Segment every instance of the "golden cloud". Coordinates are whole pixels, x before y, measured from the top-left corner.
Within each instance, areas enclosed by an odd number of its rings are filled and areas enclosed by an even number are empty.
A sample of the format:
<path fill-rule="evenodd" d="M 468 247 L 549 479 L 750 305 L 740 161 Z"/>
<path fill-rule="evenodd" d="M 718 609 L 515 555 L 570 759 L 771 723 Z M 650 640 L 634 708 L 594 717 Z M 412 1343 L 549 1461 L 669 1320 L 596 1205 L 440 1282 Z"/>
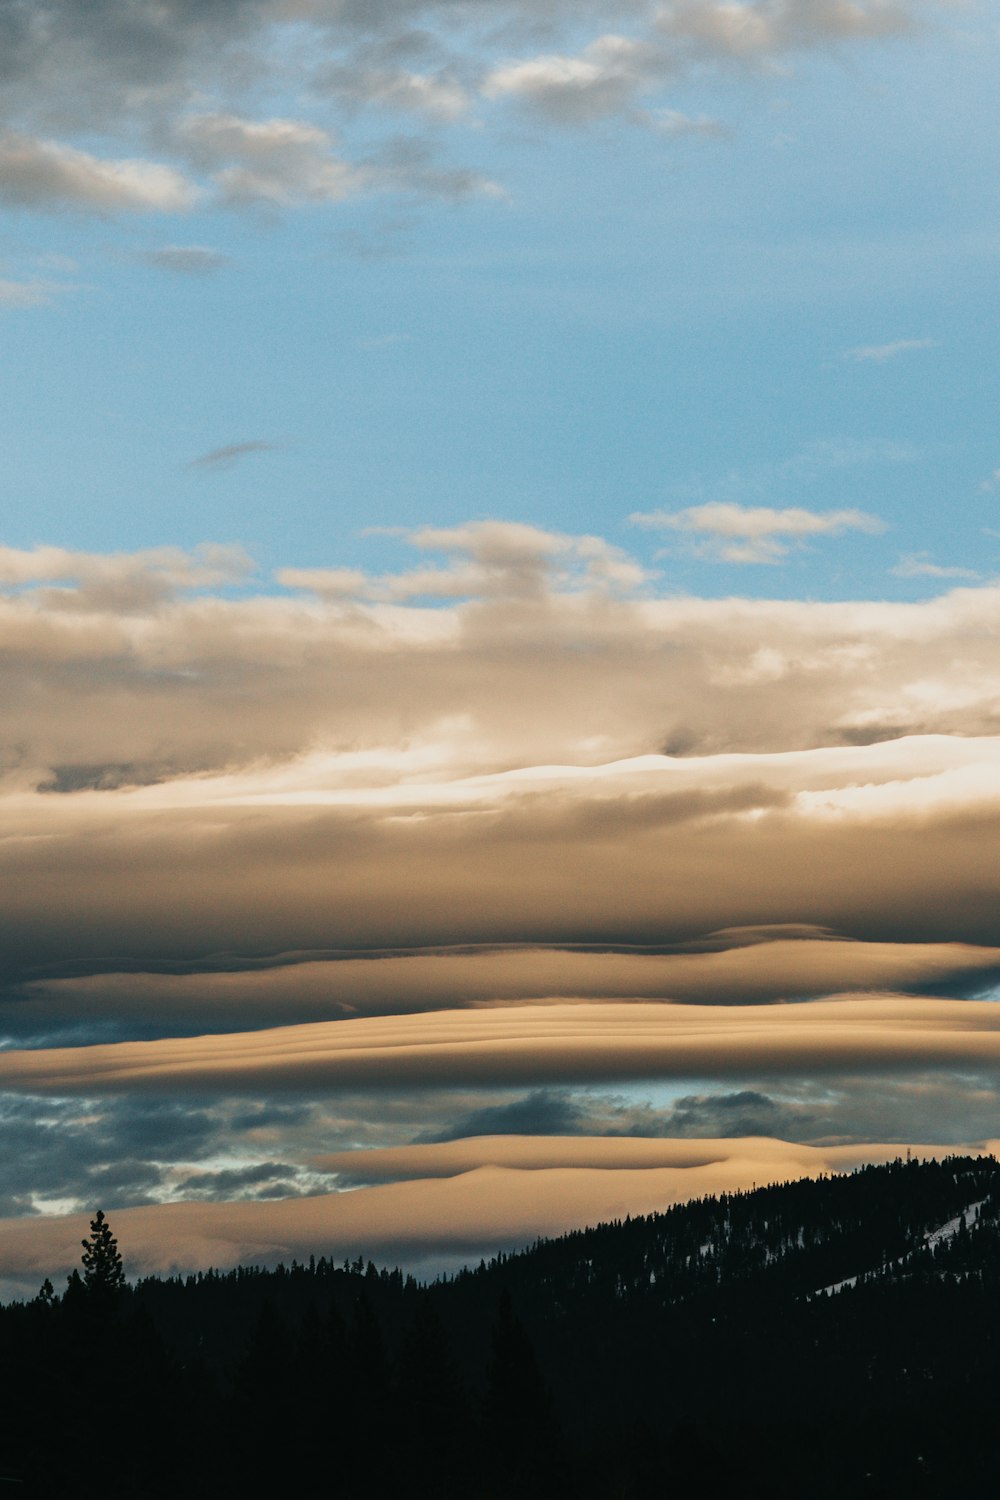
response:
<path fill-rule="evenodd" d="M 112 1217 L 130 1275 L 165 1274 L 201 1267 L 359 1254 L 420 1267 L 511 1248 L 585 1224 L 658 1211 L 697 1195 L 738 1190 L 897 1158 L 901 1147 L 881 1144 L 815 1148 L 764 1138 L 693 1141 L 522 1140 L 508 1137 L 410 1149 L 413 1154 L 393 1153 L 390 1171 L 405 1176 L 423 1166 L 428 1175 L 322 1196 L 262 1202 L 160 1204 L 116 1211 Z M 87 1229 L 86 1215 L 0 1219 L 0 1278 L 25 1285 L 67 1271 L 79 1262 L 79 1244 Z M 993 1151 L 995 1141 L 960 1149 Z M 915 1155 L 934 1156 L 934 1147 L 915 1147 Z"/>
<path fill-rule="evenodd" d="M 558 1003 L 320 1023 L 243 1033 L 90 1046 L 0 1052 L 0 1087 L 27 1093 L 103 1093 L 130 1090 L 248 1092 L 440 1085 L 523 1085 L 544 1082 L 736 1076 L 944 1066 L 995 1067 L 1000 1061 L 1000 1007 L 985 1003 L 882 996 L 842 998 L 781 1006 L 716 1007 L 681 1005 Z"/>
<path fill-rule="evenodd" d="M 892 943 L 837 940 L 805 929 L 797 936 L 771 936 L 784 930 L 763 928 L 709 935 L 706 950 L 666 954 L 521 947 L 308 959 L 294 955 L 279 956 L 270 967 L 172 973 L 120 972 L 34 982 L 24 986 L 36 1024 L 68 1023 L 87 1010 L 126 1024 L 148 1023 L 155 1017 L 165 1029 L 229 1030 L 269 1025 L 560 998 L 596 1000 L 653 999 L 728 1004 L 776 1001 L 856 990 L 903 990 L 985 980 L 1000 969 L 1000 949 L 953 943 Z"/>

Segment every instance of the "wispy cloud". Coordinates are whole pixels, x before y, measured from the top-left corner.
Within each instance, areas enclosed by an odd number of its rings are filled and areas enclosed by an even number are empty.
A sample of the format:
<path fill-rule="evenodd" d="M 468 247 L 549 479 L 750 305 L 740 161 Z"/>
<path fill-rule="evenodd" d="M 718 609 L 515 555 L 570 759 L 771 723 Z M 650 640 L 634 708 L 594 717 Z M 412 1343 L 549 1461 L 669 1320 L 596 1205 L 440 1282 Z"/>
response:
<path fill-rule="evenodd" d="M 50 209 L 79 209 L 101 214 L 125 212 L 170 213 L 192 209 L 198 197 L 197 187 L 171 166 L 142 159 L 104 159 L 65 144 L 8 130 L 0 132 L 0 199 L 21 206 Z"/>
<path fill-rule="evenodd" d="M 56 298 L 77 289 L 68 283 L 33 278 L 25 280 L 0 279 L 0 308 L 15 309 L 26 309 L 52 305 Z"/>
<path fill-rule="evenodd" d="M 880 344 L 854 347 L 844 351 L 844 359 L 859 362 L 884 363 L 906 353 L 938 347 L 937 341 L 929 338 L 908 338 Z"/>
<path fill-rule="evenodd" d="M 190 461 L 188 467 L 210 470 L 216 470 L 230 467 L 244 458 L 256 453 L 277 451 L 278 445 L 270 441 L 258 439 L 244 441 L 222 446 L 207 452 Z"/>
<path fill-rule="evenodd" d="M 168 245 L 141 252 L 141 258 L 149 264 L 182 276 L 203 277 L 215 273 L 231 263 L 229 256 L 213 248 L 199 245 Z"/>
<path fill-rule="evenodd" d="M 190 116 L 179 123 L 175 133 L 177 144 L 197 167 L 207 171 L 217 190 L 226 201 L 275 207 L 308 201 L 339 202 L 361 189 L 365 175 L 334 153 L 330 132 L 310 122 L 287 118 L 252 119 L 230 114 L 212 113 Z"/>
<path fill-rule="evenodd" d="M 803 545 L 808 539 L 820 536 L 837 536 L 848 530 L 858 530 L 870 534 L 882 532 L 886 526 L 879 518 L 855 509 L 818 512 L 799 507 L 781 509 L 743 506 L 733 502 L 714 502 L 674 512 L 658 511 L 630 515 L 630 523 L 649 529 L 661 529 L 690 534 L 704 539 L 694 545 L 697 554 L 709 560 L 737 564 L 774 564 L 783 560 L 795 546 Z"/>
<path fill-rule="evenodd" d="M 925 577 L 976 580 L 981 576 L 976 570 L 956 565 L 941 565 L 934 562 L 929 553 L 925 552 L 903 554 L 891 571 L 896 576 L 907 578 Z"/>

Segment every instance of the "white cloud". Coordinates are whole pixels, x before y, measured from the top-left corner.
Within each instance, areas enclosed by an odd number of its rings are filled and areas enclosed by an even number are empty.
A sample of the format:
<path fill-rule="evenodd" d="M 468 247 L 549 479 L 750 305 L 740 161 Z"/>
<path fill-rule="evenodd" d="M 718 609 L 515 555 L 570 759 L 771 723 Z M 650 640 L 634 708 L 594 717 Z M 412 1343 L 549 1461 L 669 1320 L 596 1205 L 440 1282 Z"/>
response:
<path fill-rule="evenodd" d="M 374 601 L 405 602 L 422 598 L 443 600 L 482 599 L 544 599 L 550 591 L 573 593 L 577 591 L 629 593 L 648 580 L 647 571 L 619 548 L 596 536 L 559 534 L 518 522 L 478 521 L 451 528 L 426 527 L 404 534 L 409 543 L 422 552 L 444 554 L 448 561 L 376 577 L 347 569 L 282 569 L 277 576 L 280 583 L 334 597 L 352 595 Z"/>
<path fill-rule="evenodd" d="M 287 567 L 278 570 L 275 576 L 278 583 L 286 588 L 307 590 L 329 598 L 350 598 L 365 593 L 368 581 L 366 575 L 359 570 L 344 568 L 301 568 Z"/>
<path fill-rule="evenodd" d="M 843 358 L 857 362 L 884 363 L 905 353 L 937 347 L 937 341 L 927 338 L 911 338 L 898 340 L 878 345 L 860 346 L 845 350 Z"/>
<path fill-rule="evenodd" d="M 107 214 L 118 212 L 179 212 L 192 208 L 199 194 L 196 187 L 172 167 L 141 159 L 106 160 L 56 141 L 44 140 L 8 130 L 0 133 L 0 199 L 20 206 L 51 209 L 72 208 Z"/>
<path fill-rule="evenodd" d="M 698 554 L 711 560 L 743 564 L 773 564 L 787 556 L 793 545 L 800 545 L 808 538 L 824 535 L 838 535 L 847 530 L 858 530 L 871 534 L 885 530 L 884 523 L 876 517 L 856 509 L 816 512 L 803 508 L 746 507 L 733 502 L 713 502 L 675 512 L 634 513 L 629 521 L 642 527 L 668 529 L 705 538 L 697 547 Z"/>
<path fill-rule="evenodd" d="M 649 87 L 662 68 L 662 59 L 650 44 L 612 33 L 598 38 L 577 55 L 549 54 L 498 66 L 485 77 L 482 91 L 489 99 L 516 95 L 548 117 L 562 123 L 577 124 L 619 113 L 630 105 L 636 94 Z"/>
<path fill-rule="evenodd" d="M 718 59 L 758 61 L 792 50 L 828 45 L 841 41 L 900 34 L 912 28 L 911 7 L 902 0 L 741 0 L 666 0 L 656 21 L 661 34 L 698 55 Z"/>
<path fill-rule="evenodd" d="M 51 305 L 55 297 L 74 289 L 67 284 L 35 279 L 24 281 L 0 279 L 0 308 L 25 309 Z"/>
<path fill-rule="evenodd" d="M 703 115 L 691 117 L 673 109 L 664 108 L 644 113 L 643 118 L 649 126 L 662 134 L 673 137 L 682 136 L 697 136 L 718 139 L 726 137 L 729 133 L 725 126 L 713 118 Z"/>
<path fill-rule="evenodd" d="M 51 546 L 20 549 L 0 546 L 0 587 L 35 590 L 50 610 L 78 612 L 111 611 L 131 616 L 156 609 L 178 591 L 218 587 L 241 581 L 254 569 L 252 561 L 238 544 L 201 544 L 192 553 L 176 547 L 163 547 L 130 554 L 92 554 Z"/>
<path fill-rule="evenodd" d="M 445 69 L 433 74 L 416 72 L 405 69 L 371 69 L 352 67 L 336 67 L 324 74 L 321 81 L 340 96 L 355 102 L 424 115 L 440 121 L 453 121 L 464 115 L 470 108 L 471 100 L 467 91 L 454 75 Z"/>
<path fill-rule="evenodd" d="M 496 64 L 485 76 L 481 90 L 487 98 L 516 97 L 559 124 L 580 124 L 622 113 L 638 124 L 657 124 L 657 117 L 635 108 L 637 98 L 706 62 L 743 62 L 758 65 L 773 61 L 791 51 L 829 46 L 842 41 L 886 36 L 906 31 L 911 24 L 907 6 L 895 0 L 761 0 L 732 3 L 727 0 L 669 0 L 659 8 L 653 27 L 640 37 L 607 32 L 576 53 L 551 52 Z M 690 120 L 670 109 L 659 112 L 659 127 L 670 133 L 722 134 L 714 120 Z"/>
<path fill-rule="evenodd" d="M 360 189 L 365 174 L 332 153 L 333 138 L 322 128 L 300 120 L 278 118 L 256 121 L 230 114 L 209 113 L 187 117 L 177 128 L 177 141 L 196 165 L 207 171 L 225 199 L 229 201 L 283 206 L 304 201 L 341 201 Z"/>
<path fill-rule="evenodd" d="M 974 580 L 980 576 L 976 570 L 960 566 L 945 566 L 936 564 L 926 552 L 903 554 L 891 572 L 896 576 L 907 578 L 921 577 L 946 578 L 956 578 Z"/>

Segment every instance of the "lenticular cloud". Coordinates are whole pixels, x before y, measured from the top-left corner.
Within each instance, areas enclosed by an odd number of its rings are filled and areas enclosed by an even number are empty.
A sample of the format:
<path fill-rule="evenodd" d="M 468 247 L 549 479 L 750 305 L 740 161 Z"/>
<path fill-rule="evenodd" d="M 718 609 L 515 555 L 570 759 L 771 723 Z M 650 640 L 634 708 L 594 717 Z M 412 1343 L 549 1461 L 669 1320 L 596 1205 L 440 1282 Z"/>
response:
<path fill-rule="evenodd" d="M 656 1120 L 682 1088 L 803 1086 L 858 1100 L 868 1078 L 928 1089 L 930 1078 L 975 1079 L 977 1119 L 1000 1063 L 992 995 L 1000 970 L 1000 881 L 991 832 L 1000 820 L 998 590 L 960 589 L 924 604 L 811 604 L 659 597 L 647 572 L 605 541 L 493 522 L 411 533 L 416 564 L 390 576 L 337 568 L 293 569 L 262 590 L 238 549 L 165 550 L 109 557 L 50 548 L 0 553 L 4 935 L 0 1083 L 10 1098 L 101 1099 L 251 1101 L 229 1114 L 227 1155 L 180 1158 L 146 1174 L 156 1211 L 173 1212 L 190 1184 L 277 1180 L 309 1198 L 332 1180 L 339 1225 L 352 1180 L 418 1179 L 405 1164 L 415 1131 L 445 1133 L 454 1117 L 513 1108 L 525 1089 L 624 1090 L 607 1118 Z M 550 1169 L 634 1173 L 633 1207 L 667 1191 L 662 1140 L 654 1153 L 571 1163 L 553 1146 Z M 568 1192 L 566 1218 L 607 1210 L 604 1187 Z M 824 1130 L 863 1150 L 862 1126 L 824 1112 Z M 523 1158 L 498 1149 L 466 1170 L 526 1171 Z M 425 1250 L 445 1231 L 427 1195 Z M 366 1142 L 353 1174 L 343 1152 Z M 512 1211 L 511 1230 L 542 1222 Z M 420 1165 L 438 1181 L 441 1156 Z M 317 1109 L 333 1134 L 317 1139 Z"/>

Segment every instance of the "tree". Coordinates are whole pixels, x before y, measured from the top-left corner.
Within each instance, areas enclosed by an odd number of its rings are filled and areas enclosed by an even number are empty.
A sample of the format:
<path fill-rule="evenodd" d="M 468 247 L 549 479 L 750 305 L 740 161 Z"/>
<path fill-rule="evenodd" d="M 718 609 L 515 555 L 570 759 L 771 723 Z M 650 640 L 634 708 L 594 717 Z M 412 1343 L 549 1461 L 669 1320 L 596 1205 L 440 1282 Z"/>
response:
<path fill-rule="evenodd" d="M 84 1268 L 83 1283 L 89 1293 L 103 1301 L 109 1300 L 125 1287 L 125 1279 L 122 1258 L 115 1238 L 102 1210 L 98 1210 L 91 1224 L 90 1238 L 81 1242 L 83 1249 L 82 1263 Z"/>
<path fill-rule="evenodd" d="M 497 1486 L 484 1491 L 492 1495 L 553 1496 L 559 1488 L 555 1480 L 557 1436 L 549 1390 L 536 1361 L 534 1350 L 524 1326 L 513 1313 L 509 1293 L 505 1288 L 500 1295 L 497 1319 L 492 1331 L 492 1358 L 489 1365 L 482 1414 L 482 1434 L 491 1480 Z"/>

